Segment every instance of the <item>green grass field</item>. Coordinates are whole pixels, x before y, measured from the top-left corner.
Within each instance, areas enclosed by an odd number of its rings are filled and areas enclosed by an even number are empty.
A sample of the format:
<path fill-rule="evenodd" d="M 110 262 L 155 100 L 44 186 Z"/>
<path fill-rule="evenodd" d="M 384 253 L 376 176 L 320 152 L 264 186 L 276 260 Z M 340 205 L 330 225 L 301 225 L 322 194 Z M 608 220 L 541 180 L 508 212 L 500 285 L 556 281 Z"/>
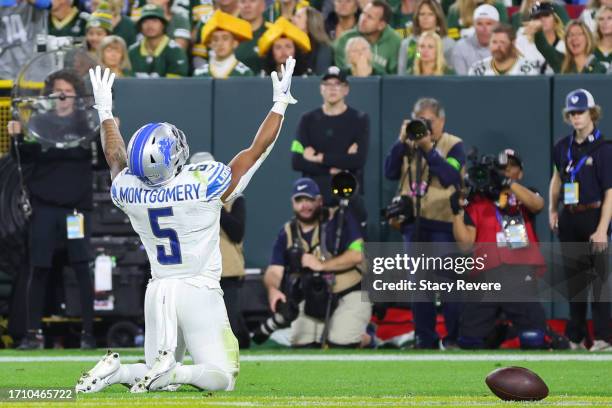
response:
<path fill-rule="evenodd" d="M 165 392 L 131 395 L 124 386 L 115 385 L 98 394 L 78 396 L 77 402 L 45 403 L 38 402 L 11 404 L 0 401 L 0 406 L 37 407 L 41 406 L 138 407 L 213 406 L 239 407 L 348 406 L 370 407 L 431 406 L 441 407 L 470 406 L 559 406 L 612 406 L 612 354 L 529 352 L 434 352 L 428 353 L 408 351 L 313 351 L 266 350 L 262 351 L 246 351 L 241 354 L 241 369 L 236 390 L 230 393 L 206 393 L 187 386 L 174 393 Z M 15 387 L 73 387 L 81 372 L 89 369 L 104 352 L 56 351 L 51 350 L 23 353 L 8 350 L 0 352 L 0 388 Z M 484 382 L 485 376 L 495 368 L 512 365 L 527 367 L 538 373 L 550 387 L 550 397 L 538 403 L 509 403 L 500 401 L 489 391 Z M 142 357 L 142 350 L 119 350 L 125 362 L 133 362 Z"/>

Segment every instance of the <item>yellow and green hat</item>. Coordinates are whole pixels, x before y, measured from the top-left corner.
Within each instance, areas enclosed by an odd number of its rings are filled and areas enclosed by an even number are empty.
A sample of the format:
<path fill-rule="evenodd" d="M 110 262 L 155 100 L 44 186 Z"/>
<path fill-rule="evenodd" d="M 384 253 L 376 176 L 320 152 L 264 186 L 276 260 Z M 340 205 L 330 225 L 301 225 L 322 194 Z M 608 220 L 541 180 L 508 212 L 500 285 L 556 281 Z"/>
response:
<path fill-rule="evenodd" d="M 284 37 L 291 39 L 303 52 L 311 52 L 311 44 L 308 35 L 290 22 L 290 21 L 283 17 L 279 17 L 263 34 L 258 41 L 259 56 L 264 56 L 271 47 L 275 40 L 279 38 Z"/>
<path fill-rule="evenodd" d="M 102 1 L 99 5 L 97 9 L 91 14 L 86 25 L 86 29 L 93 27 L 99 27 L 105 29 L 109 34 L 113 32 L 112 22 L 112 18 L 113 18 L 110 6 L 108 2 Z"/>
<path fill-rule="evenodd" d="M 202 29 L 201 34 L 201 40 L 203 44 L 207 44 L 210 37 L 214 31 L 219 30 L 227 31 L 233 34 L 238 41 L 252 40 L 252 29 L 250 23 L 245 20 L 235 17 L 227 13 L 217 10 L 207 22 Z"/>

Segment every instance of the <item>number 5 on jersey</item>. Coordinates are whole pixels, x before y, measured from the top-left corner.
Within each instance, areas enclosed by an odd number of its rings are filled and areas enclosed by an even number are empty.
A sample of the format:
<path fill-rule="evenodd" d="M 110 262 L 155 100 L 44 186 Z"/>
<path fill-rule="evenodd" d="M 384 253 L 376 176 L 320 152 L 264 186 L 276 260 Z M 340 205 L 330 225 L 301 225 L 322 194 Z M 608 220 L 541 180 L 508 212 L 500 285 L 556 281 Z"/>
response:
<path fill-rule="evenodd" d="M 163 208 L 148 208 L 148 214 L 152 232 L 157 238 L 164 239 L 169 239 L 170 247 L 170 254 L 167 254 L 165 245 L 157 245 L 157 259 L 160 265 L 172 265 L 182 263 L 180 244 L 175 230 L 170 228 L 161 228 L 159 224 L 159 218 L 173 216 L 173 211 L 172 207 L 165 207 Z"/>

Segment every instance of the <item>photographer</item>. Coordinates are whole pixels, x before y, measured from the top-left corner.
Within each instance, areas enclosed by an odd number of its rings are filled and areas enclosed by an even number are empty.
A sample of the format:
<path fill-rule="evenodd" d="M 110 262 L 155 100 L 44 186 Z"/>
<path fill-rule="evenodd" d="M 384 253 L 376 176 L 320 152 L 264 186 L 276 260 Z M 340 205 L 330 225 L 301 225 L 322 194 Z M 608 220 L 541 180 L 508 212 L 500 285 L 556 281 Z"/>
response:
<path fill-rule="evenodd" d="M 554 171 L 550 184 L 549 194 L 550 202 L 549 216 L 550 228 L 558 233 L 563 257 L 565 278 L 567 282 L 570 317 L 566 330 L 572 349 L 585 349 L 584 341 L 587 335 L 588 292 L 593 291 L 591 306 L 595 338 L 590 351 L 612 351 L 612 340 L 610 328 L 610 317 L 609 268 L 607 251 L 610 232 L 610 223 L 612 212 L 612 148 L 596 125 L 601 115 L 601 107 L 595 104 L 592 94 L 584 89 L 577 89 L 567 94 L 564 115 L 565 121 L 573 127 L 572 133 L 558 141 L 553 148 Z M 563 203 L 562 212 L 558 213 L 559 203 Z"/>
<path fill-rule="evenodd" d="M 452 214 L 448 206 L 448 199 L 457 186 L 461 183 L 461 174 L 465 161 L 463 142 L 457 137 L 444 132 L 445 112 L 440 102 L 432 98 L 421 98 L 415 103 L 412 114 L 413 125 L 417 125 L 417 118 L 428 127 L 421 135 L 409 135 L 407 131 L 410 121 L 404 121 L 400 132 L 399 139 L 392 147 L 385 160 L 385 177 L 391 180 L 400 180 L 397 197 L 393 200 L 395 204 L 400 203 L 402 208 L 396 210 L 399 216 L 389 219 L 389 223 L 400 228 L 405 243 L 430 242 L 454 242 L 452 231 Z M 413 302 L 412 307 L 415 322 L 416 348 L 437 348 L 442 345 L 435 330 L 436 320 L 435 303 L 431 302 Z M 444 342 L 450 345 L 456 341 L 460 311 L 460 305 L 446 302 L 443 308 L 448 335 Z M 417 165 L 420 166 L 421 182 L 417 182 Z M 416 209 L 417 205 L 417 195 L 420 196 L 420 215 Z M 419 217 L 417 231 L 415 217 Z"/>
<path fill-rule="evenodd" d="M 29 228 L 29 239 L 30 275 L 25 277 L 27 284 L 25 299 L 26 324 L 28 331 L 18 348 L 24 350 L 44 347 L 44 341 L 41 330 L 41 320 L 44 310 L 47 279 L 52 270 L 54 258 L 64 259 L 67 252 L 67 261 L 74 271 L 79 284 L 82 319 L 81 348 L 88 349 L 95 348 L 95 339 L 93 335 L 93 285 L 88 264 L 92 260 L 88 229 L 89 215 L 92 208 L 92 151 L 87 143 L 67 148 L 70 143 L 92 132 L 83 112 L 79 109 L 81 96 L 85 95 L 85 84 L 75 71 L 65 69 L 56 72 L 47 77 L 42 95 L 49 96 L 49 109 L 43 113 L 33 114 L 29 121 L 27 138 L 22 134 L 21 122 L 13 121 L 8 122 L 8 133 L 18 141 L 18 151 L 12 150 L 14 158 L 18 154 L 23 162 L 33 164 L 33 171 L 27 186 L 31 197 L 32 211 Z M 62 146 L 65 148 L 49 147 L 41 141 L 51 142 L 53 146 Z"/>
<path fill-rule="evenodd" d="M 339 210 L 329 209 L 329 215 L 323 215 L 322 198 L 317 184 L 310 178 L 300 178 L 293 184 L 292 204 L 295 217 L 284 225 L 275 242 L 270 264 L 264 275 L 264 284 L 268 292 L 269 304 L 274 316 L 266 321 L 253 340 L 260 343 L 277 328 L 286 327 L 291 323 L 291 345 L 298 347 L 316 346 L 322 343 L 332 346 L 355 347 L 360 346 L 371 315 L 371 304 L 362 300 L 360 264 L 363 260 L 363 242 L 359 226 L 349 212 L 344 213 L 344 221 L 340 231 L 337 255 L 332 255 L 338 236 Z M 327 329 L 329 334 L 325 335 L 325 319 L 328 312 L 330 317 Z M 331 298 L 331 311 L 326 309 Z"/>
<path fill-rule="evenodd" d="M 467 206 L 462 209 L 460 192 L 455 192 L 450 198 L 450 206 L 453 212 L 453 232 L 458 245 L 464 250 L 471 250 L 474 244 L 481 244 L 475 250 L 474 256 L 484 256 L 484 267 L 480 274 L 471 275 L 475 279 L 501 283 L 505 296 L 499 302 L 495 299 L 476 300 L 466 303 L 461 317 L 458 343 L 463 348 L 496 348 L 501 342 L 495 336 L 495 322 L 501 312 L 510 320 L 518 332 L 522 348 L 541 348 L 545 346 L 545 333 L 546 327 L 544 311 L 540 303 L 534 300 L 538 297 L 537 277 L 544 272 L 545 262 L 540 252 L 534 226 L 534 216 L 544 208 L 544 200 L 539 194 L 518 183 L 523 178 L 523 164 L 517 152 L 507 148 L 499 156 L 498 160 L 484 160 L 471 166 L 468 172 L 468 183 L 472 189 Z"/>

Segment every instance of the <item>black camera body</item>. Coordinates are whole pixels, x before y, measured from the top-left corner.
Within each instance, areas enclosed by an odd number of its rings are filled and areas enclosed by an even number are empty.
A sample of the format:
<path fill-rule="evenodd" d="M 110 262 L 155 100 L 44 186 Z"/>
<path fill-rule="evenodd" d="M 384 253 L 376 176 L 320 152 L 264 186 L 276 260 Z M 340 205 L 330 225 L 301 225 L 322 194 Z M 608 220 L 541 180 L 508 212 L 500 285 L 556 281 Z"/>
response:
<path fill-rule="evenodd" d="M 410 121 L 406 124 L 405 133 L 408 139 L 412 141 L 416 141 L 421 139 L 427 135 L 432 132 L 432 124 L 430 120 L 423 118 L 415 118 Z"/>
<path fill-rule="evenodd" d="M 465 179 L 465 185 L 467 189 L 467 199 L 477 194 L 483 195 L 490 199 L 496 200 L 503 189 L 503 164 L 499 162 L 498 158 L 492 155 L 484 155 L 479 157 L 476 151 L 472 151 L 468 156 L 468 160 L 470 164 L 467 169 Z"/>
<path fill-rule="evenodd" d="M 399 220 L 403 223 L 410 223 L 414 222 L 415 217 L 414 212 L 414 207 L 413 200 L 409 196 L 405 195 L 400 195 L 394 197 L 389 205 L 385 208 L 381 210 L 381 216 L 384 220 L 389 221 L 395 219 Z"/>

